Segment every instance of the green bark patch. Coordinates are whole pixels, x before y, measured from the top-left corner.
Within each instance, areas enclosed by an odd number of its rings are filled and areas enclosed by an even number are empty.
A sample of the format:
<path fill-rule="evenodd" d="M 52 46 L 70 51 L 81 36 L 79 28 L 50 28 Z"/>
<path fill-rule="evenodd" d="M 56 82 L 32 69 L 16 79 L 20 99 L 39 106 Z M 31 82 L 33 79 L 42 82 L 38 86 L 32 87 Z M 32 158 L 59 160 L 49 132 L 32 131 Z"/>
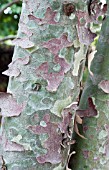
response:
<path fill-rule="evenodd" d="M 63 100 L 57 100 L 54 104 L 53 109 L 52 107 L 51 112 L 60 117 L 63 115 L 61 114 L 63 109 L 69 105 L 70 105 L 72 101 L 70 95 L 69 97 Z"/>

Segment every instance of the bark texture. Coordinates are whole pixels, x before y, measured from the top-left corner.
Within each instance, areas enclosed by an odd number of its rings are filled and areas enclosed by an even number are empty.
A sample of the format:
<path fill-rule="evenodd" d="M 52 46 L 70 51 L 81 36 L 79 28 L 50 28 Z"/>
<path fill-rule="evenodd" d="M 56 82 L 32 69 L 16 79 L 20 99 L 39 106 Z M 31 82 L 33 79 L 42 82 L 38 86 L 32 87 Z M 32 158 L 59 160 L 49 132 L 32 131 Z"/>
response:
<path fill-rule="evenodd" d="M 68 145 L 71 135 L 68 131 L 69 127 L 73 127 L 73 120 L 75 109 L 75 102 L 77 102 L 80 89 L 79 86 L 81 79 L 87 48 L 85 44 L 93 42 L 94 35 L 92 34 L 87 38 L 83 38 L 84 28 L 80 25 L 77 11 L 82 10 L 87 11 L 87 6 L 84 0 L 79 1 L 75 0 L 68 1 L 58 0 L 24 0 L 23 3 L 22 12 L 19 24 L 18 37 L 12 42 L 16 45 L 12 62 L 9 67 L 3 74 L 10 76 L 8 89 L 8 93 L 0 93 L 0 101 L 2 117 L 1 137 L 0 139 L 1 143 L 0 152 L 1 157 L 0 161 L 2 168 L 7 167 L 7 170 L 62 170 L 66 168 L 70 150 L 70 145 Z"/>
<path fill-rule="evenodd" d="M 97 53 L 96 53 L 91 66 L 91 70 L 93 74 L 94 75 L 89 75 L 89 77 L 81 99 L 80 105 L 80 109 L 81 109 L 85 110 L 88 106 L 88 105 L 87 101 L 88 97 L 92 97 L 96 108 L 98 113 L 96 117 L 90 118 L 84 118 L 83 130 L 86 138 L 88 139 L 84 140 L 77 137 L 77 144 L 75 147 L 77 151 L 77 154 L 72 158 L 73 168 L 75 170 L 84 170 L 82 169 L 89 170 L 108 170 L 109 168 L 109 90 L 109 83 L 109 66 L 108 68 L 109 62 L 109 39 L 108 41 L 109 33 L 109 11 L 108 9 L 107 14 L 105 20 L 103 23 L 99 39 L 97 46 Z M 109 6 L 109 2 L 107 1 L 107 2 Z"/>

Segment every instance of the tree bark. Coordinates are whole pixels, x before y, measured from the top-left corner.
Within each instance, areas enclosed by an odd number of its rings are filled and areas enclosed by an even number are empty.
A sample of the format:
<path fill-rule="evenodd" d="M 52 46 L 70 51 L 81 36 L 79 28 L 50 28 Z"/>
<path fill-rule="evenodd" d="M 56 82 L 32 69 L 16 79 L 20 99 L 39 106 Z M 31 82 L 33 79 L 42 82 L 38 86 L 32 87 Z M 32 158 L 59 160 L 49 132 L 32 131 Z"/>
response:
<path fill-rule="evenodd" d="M 19 24 L 18 37 L 13 41 L 16 46 L 15 49 L 12 63 L 9 65 L 9 69 L 3 73 L 10 77 L 7 94 L 1 93 L 0 96 L 1 111 L 2 115 L 1 142 L 0 154 L 1 155 L 1 166 L 7 167 L 8 170 L 63 170 L 68 168 L 68 162 L 70 154 L 71 143 L 74 143 L 71 138 L 73 131 L 74 115 L 80 92 L 80 84 L 84 68 L 86 54 L 88 45 L 94 40 L 95 36 L 86 25 L 90 22 L 90 18 L 86 1 L 84 0 L 79 1 L 75 0 L 67 1 L 60 0 L 56 1 L 54 0 L 50 1 L 46 0 L 24 0 L 23 3 L 22 12 Z M 79 139 L 80 144 L 83 139 Z M 76 166 L 73 164 L 72 169 Z M 81 164 L 80 162 L 79 162 L 79 169 Z M 75 169 L 79 170 L 77 166 Z M 79 161 L 79 156 L 77 158 Z"/>
<path fill-rule="evenodd" d="M 67 134 L 68 125 L 72 124 L 69 113 L 65 112 L 67 106 L 73 104 L 77 100 L 79 91 L 80 76 L 72 76 L 74 56 L 76 49 L 80 47 L 83 53 L 84 59 L 86 53 L 85 46 L 78 43 L 77 47 L 74 46 L 78 40 L 76 28 L 76 23 L 75 19 L 69 19 L 70 14 L 74 12 L 73 5 L 76 5 L 76 1 L 73 1 L 68 5 L 71 9 L 66 9 L 67 5 L 63 3 L 63 1 L 43 1 L 27 1 L 25 0 L 23 4 L 18 33 L 18 38 L 14 42 L 16 45 L 12 63 L 4 74 L 9 75 L 10 79 L 8 89 L 8 93 L 12 93 L 12 100 L 10 94 L 1 94 L 3 98 L 7 101 L 9 107 L 11 107 L 14 113 L 11 112 L 6 114 L 2 113 L 2 138 L 3 150 L 1 155 L 3 155 L 1 161 L 3 167 L 3 159 L 8 170 L 28 170 L 32 169 L 43 170 L 56 169 L 56 167 L 60 167 L 60 169 L 66 169 L 70 148 L 68 145 L 61 147 L 63 140 L 69 140 Z M 69 120 L 65 125 L 65 118 Z M 13 97 L 17 101 L 17 105 L 13 99 Z M 84 3 L 80 3 L 84 6 Z M 16 109 L 12 107 L 18 107 Z M 82 64 L 84 64 L 83 60 Z"/>
<path fill-rule="evenodd" d="M 77 152 L 72 159 L 71 163 L 74 168 L 72 169 L 77 170 L 84 170 L 82 169 L 89 170 L 96 170 L 108 170 L 109 168 L 109 116 L 109 94 L 107 90 L 106 92 L 106 87 L 108 90 L 109 72 L 108 73 L 109 55 L 108 40 L 109 34 L 109 8 L 104 22 L 103 23 L 100 35 L 97 46 L 97 53 L 96 53 L 91 65 L 91 70 L 93 74 L 94 75 L 89 75 L 85 88 L 82 95 L 79 108 L 84 110 L 88 108 L 87 98 L 92 97 L 96 108 L 98 113 L 97 116 L 88 118 L 88 117 L 84 118 L 83 128 L 84 134 L 87 139 L 86 140 L 80 139 L 78 136 L 76 140 L 77 142 L 75 148 Z M 107 1 L 107 2 L 109 6 L 109 2 Z"/>

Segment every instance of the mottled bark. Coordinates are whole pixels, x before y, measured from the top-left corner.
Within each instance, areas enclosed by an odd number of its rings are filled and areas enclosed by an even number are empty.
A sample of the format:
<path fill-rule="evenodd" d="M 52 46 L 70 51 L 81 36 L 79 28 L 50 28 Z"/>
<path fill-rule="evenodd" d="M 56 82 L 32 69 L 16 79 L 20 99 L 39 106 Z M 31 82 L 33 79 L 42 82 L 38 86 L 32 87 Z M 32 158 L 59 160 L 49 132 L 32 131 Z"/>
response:
<path fill-rule="evenodd" d="M 87 7 L 87 1 L 83 0 L 79 1 L 75 0 L 68 1 L 60 0 L 24 0 L 22 10 L 17 38 L 13 41 L 16 46 L 15 49 L 12 63 L 9 65 L 9 69 L 3 72 L 3 74 L 10 76 L 8 88 L 8 93 L 0 93 L 0 102 L 2 118 L 2 122 L 0 142 L 1 143 L 0 152 L 1 157 L 0 162 L 1 166 L 10 170 L 63 170 L 68 169 L 68 162 L 71 149 L 71 145 L 75 142 L 72 137 L 74 122 L 74 113 L 77 108 L 76 105 L 80 96 L 80 83 L 83 73 L 87 49 L 97 35 L 90 30 L 90 23 L 94 22 L 97 23 L 97 19 L 106 12 L 106 5 L 101 10 L 101 5 L 96 1 L 93 2 L 90 7 Z M 91 70 L 93 72 L 88 81 L 80 103 L 80 109 L 84 109 L 85 111 L 78 110 L 79 113 L 87 114 L 84 116 L 86 117 L 88 113 L 89 118 L 84 118 L 83 130 L 85 133 L 86 140 L 79 137 L 76 142 L 76 147 L 73 145 L 77 153 L 71 158 L 71 169 L 79 170 L 80 169 L 106 169 L 108 162 L 108 136 L 109 132 L 108 121 L 108 108 L 109 104 L 107 91 L 108 79 L 108 28 L 108 17 L 107 17 L 102 28 L 102 33 L 97 48 L 97 53 L 93 62 Z M 80 116 L 76 116 L 75 122 L 82 123 Z M 98 113 L 96 117 L 92 118 L 89 116 L 96 115 L 96 110 L 97 109 Z M 89 108 L 87 109 L 87 98 L 89 101 Z M 77 134 L 79 134 L 76 124 L 75 126 Z M 94 108 L 94 101 L 97 108 Z M 95 113 L 91 113 L 92 109 Z M 105 82 L 101 80 L 107 80 Z"/>
<path fill-rule="evenodd" d="M 70 126 L 73 128 L 73 120 L 75 109 L 75 104 L 78 100 L 79 90 L 80 92 L 79 85 L 81 80 L 87 48 L 84 44 L 86 44 L 83 39 L 82 35 L 84 32 L 79 24 L 77 11 L 82 10 L 87 11 L 87 4 L 83 1 L 77 2 L 77 0 L 73 0 L 64 2 L 63 0 L 24 0 L 22 10 L 21 18 L 20 18 L 18 34 L 17 38 L 13 41 L 16 46 L 15 49 L 12 63 L 9 65 L 9 69 L 4 72 L 3 74 L 10 76 L 7 94 L 3 93 L 0 94 L 0 102 L 2 113 L 1 144 L 0 155 L 2 155 L 0 161 L 2 168 L 6 166 L 8 170 L 59 170 L 66 169 L 68 159 L 70 150 L 70 141 L 72 144 L 71 135 L 68 130 Z M 77 31 L 77 26 L 79 27 L 80 39 L 83 43 L 79 42 Z M 88 36 L 88 43 L 93 41 L 92 33 L 91 39 Z"/>
<path fill-rule="evenodd" d="M 77 137 L 77 143 L 75 147 L 76 151 L 77 149 L 77 153 L 72 159 L 72 163 L 71 161 L 72 166 L 74 166 L 73 170 L 84 170 L 82 169 L 89 170 L 108 170 L 109 168 L 109 90 L 109 37 L 109 8 L 104 22 L 103 23 L 99 39 L 97 46 L 97 52 L 92 63 L 91 68 L 93 75 L 89 75 L 89 77 L 84 90 L 81 100 L 80 105 L 80 109 L 86 109 L 87 107 L 87 101 L 88 97 L 92 97 L 96 108 L 98 113 L 96 117 L 90 118 L 84 118 L 84 122 L 83 127 L 84 134 L 87 139 L 85 140 L 81 139 Z M 107 2 L 109 6 L 109 2 L 107 1 Z"/>

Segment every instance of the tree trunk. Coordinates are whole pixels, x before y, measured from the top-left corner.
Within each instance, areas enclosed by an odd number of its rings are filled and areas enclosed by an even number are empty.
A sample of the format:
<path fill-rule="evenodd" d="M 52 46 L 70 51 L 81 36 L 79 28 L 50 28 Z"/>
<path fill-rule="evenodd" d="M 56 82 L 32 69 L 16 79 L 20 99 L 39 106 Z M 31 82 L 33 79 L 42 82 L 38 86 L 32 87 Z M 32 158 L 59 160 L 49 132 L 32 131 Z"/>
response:
<path fill-rule="evenodd" d="M 25 0 L 23 3 L 22 12 L 19 25 L 18 38 L 13 43 L 16 45 L 12 62 L 9 66 L 8 70 L 3 73 L 10 76 L 8 90 L 8 94 L 1 93 L 0 97 L 2 109 L 2 138 L 1 142 L 3 146 L 1 155 L 4 155 L 1 159 L 1 164 L 7 167 L 8 170 L 31 170 L 35 169 L 40 170 L 59 169 L 65 169 L 69 155 L 70 147 L 67 143 L 71 140 L 68 136 L 68 128 L 73 121 L 70 113 L 74 114 L 75 109 L 71 110 L 74 107 L 79 95 L 79 86 L 81 78 L 81 74 L 78 75 L 84 64 L 86 49 L 85 45 L 79 43 L 76 29 L 77 21 L 75 14 L 76 10 L 81 8 L 84 9 L 87 5 L 82 1 L 78 3 L 73 0 L 70 3 L 62 1 L 48 1 L 38 0 L 29 1 Z M 75 58 L 76 54 L 80 58 L 77 62 Z M 75 67 L 78 67 L 77 71 Z M 81 52 L 82 58 L 80 55 Z M 65 107 L 69 106 L 69 108 Z"/>
<path fill-rule="evenodd" d="M 77 143 L 75 147 L 76 151 L 77 151 L 73 158 L 71 163 L 74 168 L 72 169 L 77 170 L 84 170 L 82 169 L 89 170 L 108 170 L 109 168 L 109 70 L 109 66 L 108 68 L 109 62 L 109 50 L 108 46 L 109 28 L 109 11 L 108 9 L 107 14 L 105 20 L 103 23 L 100 35 L 97 46 L 97 52 L 92 63 L 91 68 L 93 75 L 89 75 L 89 77 L 82 95 L 79 108 L 84 110 L 88 108 L 88 104 L 87 99 L 91 96 L 93 100 L 98 113 L 97 116 L 88 118 L 88 117 L 84 118 L 83 128 L 84 134 L 87 139 L 86 140 L 80 139 L 78 136 L 76 139 Z M 109 6 L 109 2 L 107 2 L 108 4 Z M 93 115 L 93 110 L 92 113 Z"/>
<path fill-rule="evenodd" d="M 11 77 L 10 78 L 8 88 L 8 93 L 0 93 L 0 101 L 2 117 L 1 136 L 0 140 L 1 144 L 0 152 L 1 156 L 1 166 L 10 170 L 63 170 L 68 169 L 68 164 L 70 157 L 71 144 L 75 142 L 72 138 L 74 118 L 74 115 L 80 95 L 80 84 L 84 68 L 86 54 L 88 46 L 94 39 L 96 35 L 92 32 L 88 26 L 93 20 L 95 16 L 91 18 L 89 9 L 85 0 L 78 1 L 76 0 L 67 1 L 57 0 L 31 0 L 33 1 L 24 0 L 22 10 L 22 12 L 19 24 L 18 37 L 13 41 L 16 46 L 15 49 L 12 63 L 9 65 L 9 69 L 3 73 Z M 79 170 L 81 163 L 79 161 L 79 166 L 74 169 Z M 84 166 L 88 165 L 84 160 Z M 94 80 L 97 85 L 98 79 Z M 82 141 L 79 137 L 78 143 Z M 81 154 L 76 158 L 80 161 L 79 157 Z M 71 164 L 73 169 L 75 165 Z M 84 143 L 88 143 L 84 139 Z M 106 125 L 105 128 L 109 128 Z M 97 90 L 97 86 L 95 86 Z"/>

